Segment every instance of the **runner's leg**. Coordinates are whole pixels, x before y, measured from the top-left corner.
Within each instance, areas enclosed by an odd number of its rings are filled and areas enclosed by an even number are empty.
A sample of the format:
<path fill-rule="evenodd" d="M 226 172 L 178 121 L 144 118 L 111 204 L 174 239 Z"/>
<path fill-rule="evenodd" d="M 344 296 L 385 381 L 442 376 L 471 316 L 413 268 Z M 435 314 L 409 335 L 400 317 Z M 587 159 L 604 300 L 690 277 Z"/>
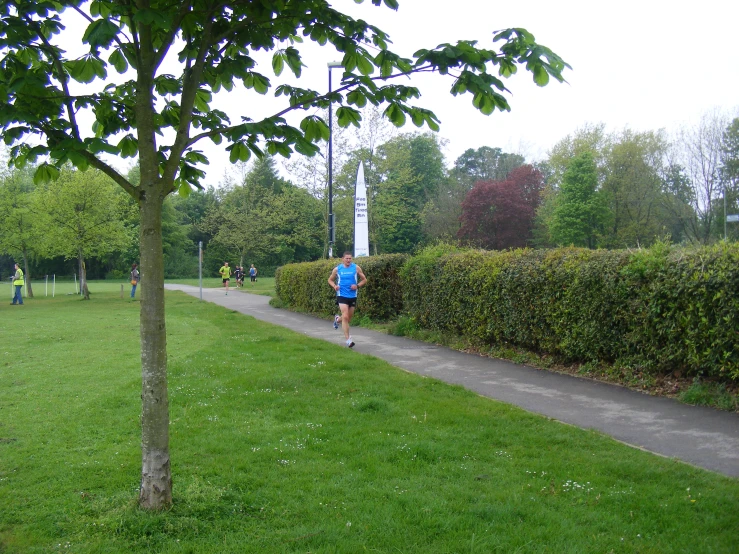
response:
<path fill-rule="evenodd" d="M 341 313 L 341 317 L 340 317 L 342 329 L 346 339 L 348 340 L 350 335 L 349 326 L 354 309 L 353 307 L 350 307 L 346 304 L 340 303 L 339 306 Z"/>

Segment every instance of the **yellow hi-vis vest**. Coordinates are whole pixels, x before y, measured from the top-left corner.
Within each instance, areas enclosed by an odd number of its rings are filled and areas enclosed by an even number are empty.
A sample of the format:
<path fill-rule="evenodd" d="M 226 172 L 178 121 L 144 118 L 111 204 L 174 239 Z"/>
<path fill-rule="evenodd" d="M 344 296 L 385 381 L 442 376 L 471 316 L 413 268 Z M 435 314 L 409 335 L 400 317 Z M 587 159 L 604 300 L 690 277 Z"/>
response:
<path fill-rule="evenodd" d="M 23 271 L 19 268 L 16 273 L 16 277 L 13 282 L 14 286 L 20 286 L 24 285 L 24 275 Z"/>

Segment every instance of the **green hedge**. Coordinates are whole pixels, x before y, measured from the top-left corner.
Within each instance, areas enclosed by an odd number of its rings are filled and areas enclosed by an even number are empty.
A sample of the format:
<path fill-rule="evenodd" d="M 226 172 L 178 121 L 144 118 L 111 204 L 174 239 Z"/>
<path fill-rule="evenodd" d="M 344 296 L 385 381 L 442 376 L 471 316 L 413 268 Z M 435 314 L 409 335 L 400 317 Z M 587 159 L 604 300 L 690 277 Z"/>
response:
<path fill-rule="evenodd" d="M 628 309 L 634 322 L 629 331 L 630 357 L 660 371 L 684 367 L 690 374 L 702 374 L 739 380 L 739 244 L 734 243 L 687 251 L 658 248 L 633 254 L 631 264 L 626 268 L 633 295 Z"/>
<path fill-rule="evenodd" d="M 633 251 L 590 250 L 571 248 L 551 250 L 519 250 L 500 252 L 461 250 L 446 245 L 431 247 L 410 258 L 398 254 L 360 259 L 360 263 L 370 282 L 360 294 L 358 313 L 382 322 L 403 313 L 413 318 L 422 328 L 453 332 L 486 344 L 510 344 L 538 352 L 558 355 L 569 361 L 613 363 L 653 374 L 681 371 L 686 375 L 715 377 L 739 381 L 739 244 L 721 244 L 710 247 L 686 249 L 659 244 L 650 249 Z M 323 261 L 283 266 L 276 274 L 277 295 L 291 308 L 323 315 L 335 313 L 334 294 L 325 282 L 338 261 Z"/>
<path fill-rule="evenodd" d="M 338 259 L 305 263 L 289 264 L 281 267 L 276 271 L 275 280 L 276 295 L 290 308 L 325 316 L 336 313 L 335 292 L 329 287 L 327 280 L 332 270 L 340 263 Z M 402 310 L 402 290 L 400 283 L 399 270 L 407 259 L 406 255 L 395 254 L 382 256 L 364 257 L 354 260 L 362 269 L 368 280 L 367 284 L 358 294 L 357 316 L 367 316 L 374 320 L 383 321 L 396 317 Z"/>
<path fill-rule="evenodd" d="M 661 244 L 649 250 L 627 251 L 595 251 L 573 248 L 544 251 L 522 250 L 502 252 L 469 251 L 460 253 L 440 253 L 438 249 L 430 249 L 409 260 L 402 271 L 405 311 L 423 327 L 454 332 L 491 344 L 508 343 L 536 351 L 557 354 L 571 361 L 603 361 L 622 364 L 653 373 L 681 370 L 688 375 L 704 375 L 739 380 L 739 244 L 721 245 L 697 249 L 673 249 Z"/>

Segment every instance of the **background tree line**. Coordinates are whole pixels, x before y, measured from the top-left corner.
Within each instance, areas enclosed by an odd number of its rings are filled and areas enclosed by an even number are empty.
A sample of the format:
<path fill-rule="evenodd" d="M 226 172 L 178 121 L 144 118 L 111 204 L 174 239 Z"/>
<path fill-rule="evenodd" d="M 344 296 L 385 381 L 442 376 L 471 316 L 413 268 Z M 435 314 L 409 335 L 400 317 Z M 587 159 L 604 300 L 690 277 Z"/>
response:
<path fill-rule="evenodd" d="M 336 253 L 353 247 L 353 184 L 359 162 L 365 163 L 370 219 L 370 246 L 372 254 L 409 252 L 440 240 L 495 250 L 528 246 L 545 248 L 572 245 L 593 248 L 627 248 L 650 245 L 659 239 L 688 244 L 709 244 L 726 236 L 733 241 L 739 237 L 739 223 L 725 224 L 725 214 L 739 214 L 739 120 L 716 111 L 705 115 L 695 126 L 683 128 L 670 138 L 665 131 L 633 131 L 607 132 L 603 124 L 588 125 L 556 142 L 544 160 L 528 161 L 524 155 L 486 146 L 467 150 L 447 168 L 444 142 L 436 133 L 398 133 L 371 109 L 361 130 L 338 129 L 334 137 L 334 212 L 336 216 Z M 319 259 L 327 255 L 327 165 L 325 156 L 291 158 L 281 172 L 271 156 L 236 166 L 216 188 L 167 197 L 163 210 L 165 277 L 198 277 L 198 242 L 204 246 L 204 276 L 212 277 L 225 259 L 233 265 L 256 265 L 267 276 L 282 264 Z M 9 170 L 5 164 L 0 177 L 0 276 L 6 279 L 17 259 L 35 279 L 47 274 L 79 275 L 84 286 L 85 278 L 126 278 L 131 264 L 138 259 L 138 212 L 131 198 L 99 171 L 66 169 L 59 180 L 48 184 L 34 183 L 32 167 Z M 138 168 L 131 167 L 128 178 L 138 183 Z"/>

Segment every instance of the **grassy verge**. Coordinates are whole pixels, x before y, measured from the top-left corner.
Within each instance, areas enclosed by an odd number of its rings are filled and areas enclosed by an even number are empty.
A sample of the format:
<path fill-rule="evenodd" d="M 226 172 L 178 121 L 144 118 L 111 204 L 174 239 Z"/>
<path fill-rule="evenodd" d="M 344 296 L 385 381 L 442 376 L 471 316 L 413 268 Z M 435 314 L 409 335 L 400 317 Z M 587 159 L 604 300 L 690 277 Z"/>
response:
<path fill-rule="evenodd" d="M 736 393 L 733 393 L 728 390 L 725 384 L 719 383 L 704 382 L 699 379 L 695 379 L 691 385 L 686 389 L 681 391 L 679 395 L 680 400 L 688 404 L 714 406 L 720 409 L 731 411 L 739 411 L 739 398 Z"/>
<path fill-rule="evenodd" d="M 175 506 L 169 512 L 152 514 L 139 511 L 135 506 L 140 469 L 138 304 L 121 299 L 116 289 L 92 286 L 92 301 L 68 297 L 28 301 L 24 307 L 1 306 L 3 343 L 0 388 L 0 552 L 146 553 L 295 552 L 735 552 L 739 507 L 739 482 L 625 446 L 597 433 L 573 428 L 443 383 L 397 370 L 382 361 L 266 324 L 179 293 L 168 294 L 169 381 Z"/>
<path fill-rule="evenodd" d="M 274 277 L 259 277 L 256 283 L 252 284 L 247 277 L 243 286 L 239 290 L 253 294 L 258 294 L 268 296 L 274 296 Z M 199 279 L 167 279 L 165 283 L 173 283 L 184 284 L 192 286 L 199 286 Z M 203 279 L 203 288 L 223 288 L 221 279 L 208 279 Z M 235 281 L 232 280 L 230 284 L 230 290 L 235 290 Z"/>

